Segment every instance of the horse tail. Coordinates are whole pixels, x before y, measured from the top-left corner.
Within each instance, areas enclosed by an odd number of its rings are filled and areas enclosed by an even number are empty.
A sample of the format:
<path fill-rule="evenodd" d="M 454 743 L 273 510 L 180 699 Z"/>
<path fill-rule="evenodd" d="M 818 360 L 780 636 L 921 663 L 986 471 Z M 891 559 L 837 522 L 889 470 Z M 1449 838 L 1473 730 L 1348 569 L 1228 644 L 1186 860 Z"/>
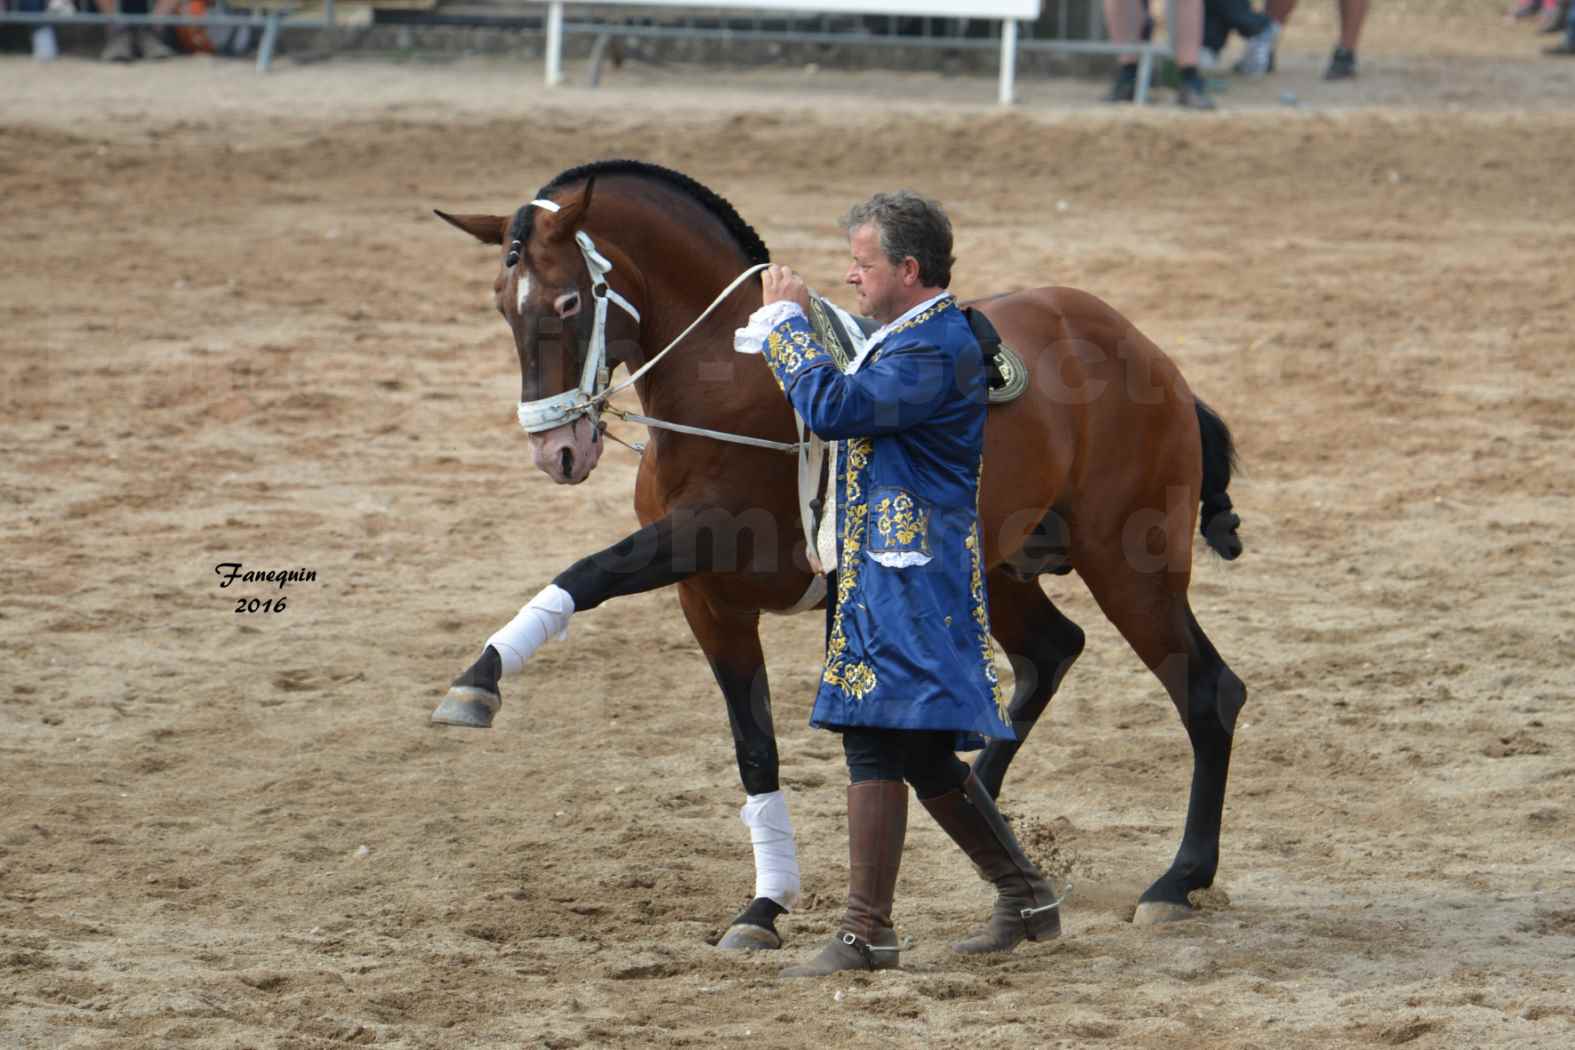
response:
<path fill-rule="evenodd" d="M 1200 428 L 1203 468 L 1201 495 L 1200 531 L 1208 546 L 1227 561 L 1240 557 L 1244 545 L 1236 532 L 1242 521 L 1233 510 L 1233 504 L 1227 492 L 1233 469 L 1238 468 L 1238 459 L 1232 436 L 1227 425 L 1216 412 L 1199 399 L 1194 402 Z"/>

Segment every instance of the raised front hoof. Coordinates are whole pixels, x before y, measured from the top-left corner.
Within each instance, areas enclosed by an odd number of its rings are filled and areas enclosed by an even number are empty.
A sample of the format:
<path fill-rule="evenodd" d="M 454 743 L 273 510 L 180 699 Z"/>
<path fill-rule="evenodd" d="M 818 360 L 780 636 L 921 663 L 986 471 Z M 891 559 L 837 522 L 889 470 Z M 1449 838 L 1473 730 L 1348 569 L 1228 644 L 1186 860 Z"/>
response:
<path fill-rule="evenodd" d="M 485 729 L 491 727 L 495 715 L 502 702 L 498 694 L 472 686 L 453 686 L 431 716 L 431 723 L 441 725 Z"/>
<path fill-rule="evenodd" d="M 1166 901 L 1143 901 L 1138 904 L 1132 920 L 1135 926 L 1158 926 L 1194 918 L 1199 914 L 1198 910 L 1190 905 Z"/>
<path fill-rule="evenodd" d="M 718 949 L 732 951 L 759 951 L 780 949 L 783 943 L 781 938 L 774 930 L 748 924 L 737 924 L 730 927 L 716 945 Z"/>

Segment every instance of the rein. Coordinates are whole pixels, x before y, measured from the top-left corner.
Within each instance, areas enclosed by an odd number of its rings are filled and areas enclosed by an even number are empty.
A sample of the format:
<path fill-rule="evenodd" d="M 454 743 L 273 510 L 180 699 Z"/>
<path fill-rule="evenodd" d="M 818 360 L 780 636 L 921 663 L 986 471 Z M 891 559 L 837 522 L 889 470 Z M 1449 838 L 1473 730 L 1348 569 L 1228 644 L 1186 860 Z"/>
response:
<path fill-rule="evenodd" d="M 518 404 L 518 423 L 528 434 L 551 430 L 588 415 L 594 424 L 603 410 L 623 420 L 655 428 L 788 453 L 799 453 L 804 443 L 785 443 L 664 421 L 618 409 L 607 403 L 611 397 L 635 384 L 697 328 L 745 281 L 766 268 L 767 264 L 756 264 L 738 275 L 689 326 L 634 373 L 615 386 L 610 386 L 610 370 L 607 366 L 606 319 L 609 301 L 618 304 L 639 326 L 642 316 L 630 301 L 611 288 L 606 279 L 614 264 L 599 252 L 590 236 L 582 230 L 574 236 L 591 277 L 591 292 L 595 305 L 594 320 L 580 385 L 554 396 Z M 539 199 L 530 203 L 553 213 L 561 207 L 551 200 Z M 629 445 L 642 453 L 644 445 Z"/>

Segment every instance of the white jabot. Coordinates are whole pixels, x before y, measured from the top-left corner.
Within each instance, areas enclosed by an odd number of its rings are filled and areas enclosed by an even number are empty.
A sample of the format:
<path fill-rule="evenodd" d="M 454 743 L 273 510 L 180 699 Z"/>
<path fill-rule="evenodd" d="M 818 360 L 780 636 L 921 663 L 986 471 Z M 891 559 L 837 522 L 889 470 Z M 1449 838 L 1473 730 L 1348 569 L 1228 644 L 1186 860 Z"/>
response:
<path fill-rule="evenodd" d="M 951 297 L 952 293 L 945 291 L 918 304 L 894 320 L 881 327 L 869 336 L 858 354 L 850 364 L 848 369 L 850 373 L 858 370 L 873 350 L 896 328 L 909 321 L 943 300 Z"/>

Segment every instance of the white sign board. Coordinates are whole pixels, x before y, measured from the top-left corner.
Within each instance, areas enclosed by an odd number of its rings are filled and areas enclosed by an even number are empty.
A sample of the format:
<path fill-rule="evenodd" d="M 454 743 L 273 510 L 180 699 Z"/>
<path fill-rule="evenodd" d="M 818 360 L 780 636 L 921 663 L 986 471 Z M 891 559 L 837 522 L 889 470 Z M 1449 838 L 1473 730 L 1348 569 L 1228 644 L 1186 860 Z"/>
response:
<path fill-rule="evenodd" d="M 736 0 L 732 3 L 707 4 L 693 0 L 595 0 L 596 4 L 614 3 L 627 6 L 684 7 L 699 10 L 729 8 L 741 12 L 753 10 L 771 10 L 804 12 L 954 17 L 972 17 L 988 19 L 1036 19 L 1041 15 L 1042 0 Z"/>

